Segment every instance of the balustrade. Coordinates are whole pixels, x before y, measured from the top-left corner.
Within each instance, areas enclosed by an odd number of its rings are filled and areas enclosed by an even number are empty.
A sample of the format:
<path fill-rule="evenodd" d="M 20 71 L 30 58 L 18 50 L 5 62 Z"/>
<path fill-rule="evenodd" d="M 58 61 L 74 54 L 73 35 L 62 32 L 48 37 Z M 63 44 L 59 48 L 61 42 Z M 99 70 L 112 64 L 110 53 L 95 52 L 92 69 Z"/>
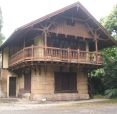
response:
<path fill-rule="evenodd" d="M 9 66 L 16 64 L 20 62 L 27 61 L 27 60 L 32 61 L 44 61 L 42 60 L 47 61 L 45 60 L 50 61 L 48 60 L 53 61 L 64 61 L 68 62 L 83 63 L 81 62 L 89 63 L 102 64 L 102 57 L 101 53 L 91 52 L 82 51 L 78 50 L 66 49 L 61 48 L 49 47 L 32 46 L 28 47 L 27 47 L 18 52 L 9 58 Z"/>

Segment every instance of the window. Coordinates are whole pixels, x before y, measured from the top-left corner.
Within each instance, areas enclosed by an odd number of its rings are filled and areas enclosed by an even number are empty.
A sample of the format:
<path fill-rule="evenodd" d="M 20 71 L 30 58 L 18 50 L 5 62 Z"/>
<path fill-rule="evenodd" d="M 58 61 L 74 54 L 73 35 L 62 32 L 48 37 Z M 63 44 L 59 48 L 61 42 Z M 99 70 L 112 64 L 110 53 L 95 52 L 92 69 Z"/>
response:
<path fill-rule="evenodd" d="M 58 39 L 54 39 L 54 37 L 52 41 L 53 47 L 55 47 L 60 48 L 60 40 Z"/>
<path fill-rule="evenodd" d="M 75 21 L 68 19 L 67 20 L 67 25 L 71 26 L 75 26 Z"/>
<path fill-rule="evenodd" d="M 80 50 L 82 51 L 86 51 L 86 43 L 84 42 L 80 42 Z"/>
<path fill-rule="evenodd" d="M 77 92 L 77 74 L 75 73 L 64 73 L 56 72 L 55 75 L 55 92 Z"/>

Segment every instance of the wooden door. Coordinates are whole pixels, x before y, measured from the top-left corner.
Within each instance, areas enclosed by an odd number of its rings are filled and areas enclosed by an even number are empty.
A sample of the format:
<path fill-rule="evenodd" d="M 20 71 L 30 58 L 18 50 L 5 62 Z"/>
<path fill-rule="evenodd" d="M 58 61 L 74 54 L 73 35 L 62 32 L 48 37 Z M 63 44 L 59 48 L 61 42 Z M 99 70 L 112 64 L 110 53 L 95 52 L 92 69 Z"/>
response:
<path fill-rule="evenodd" d="M 25 73 L 24 80 L 24 90 L 27 92 L 31 92 L 31 77 L 30 73 Z"/>
<path fill-rule="evenodd" d="M 9 96 L 16 96 L 16 77 L 10 77 L 9 80 Z"/>

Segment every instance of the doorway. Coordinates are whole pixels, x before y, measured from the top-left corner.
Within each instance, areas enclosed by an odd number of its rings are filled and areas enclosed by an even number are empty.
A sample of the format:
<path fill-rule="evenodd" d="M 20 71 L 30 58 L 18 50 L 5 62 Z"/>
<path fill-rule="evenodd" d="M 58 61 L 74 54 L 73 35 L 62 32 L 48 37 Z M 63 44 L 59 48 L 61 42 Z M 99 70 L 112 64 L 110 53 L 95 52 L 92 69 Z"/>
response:
<path fill-rule="evenodd" d="M 16 77 L 9 77 L 9 97 L 16 97 Z"/>

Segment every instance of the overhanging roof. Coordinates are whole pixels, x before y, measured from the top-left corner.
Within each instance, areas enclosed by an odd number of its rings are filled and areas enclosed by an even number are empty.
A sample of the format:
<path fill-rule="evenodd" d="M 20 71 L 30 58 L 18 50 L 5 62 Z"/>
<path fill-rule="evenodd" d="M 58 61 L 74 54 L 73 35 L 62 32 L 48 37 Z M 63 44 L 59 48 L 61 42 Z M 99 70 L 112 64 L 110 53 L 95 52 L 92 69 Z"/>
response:
<path fill-rule="evenodd" d="M 99 29 L 100 27 L 100 32 L 107 37 L 108 41 L 105 43 L 108 44 L 104 47 L 102 48 L 110 47 L 108 46 L 113 46 L 117 44 L 117 42 L 104 28 L 89 12 L 87 10 L 80 2 L 76 2 L 76 3 L 70 5 L 54 12 L 47 15 L 43 17 L 31 22 L 16 29 L 6 41 L 1 45 L 0 50 L 9 44 L 11 41 L 16 40 L 18 40 L 16 39 L 22 36 L 22 34 L 23 34 L 27 32 L 30 28 L 31 27 L 38 23 L 40 23 L 45 20 L 57 15 L 70 9 L 74 7 L 79 7 L 85 15 L 86 15 L 90 18 L 88 22 L 88 24 L 89 22 L 91 26 L 98 26 Z"/>

